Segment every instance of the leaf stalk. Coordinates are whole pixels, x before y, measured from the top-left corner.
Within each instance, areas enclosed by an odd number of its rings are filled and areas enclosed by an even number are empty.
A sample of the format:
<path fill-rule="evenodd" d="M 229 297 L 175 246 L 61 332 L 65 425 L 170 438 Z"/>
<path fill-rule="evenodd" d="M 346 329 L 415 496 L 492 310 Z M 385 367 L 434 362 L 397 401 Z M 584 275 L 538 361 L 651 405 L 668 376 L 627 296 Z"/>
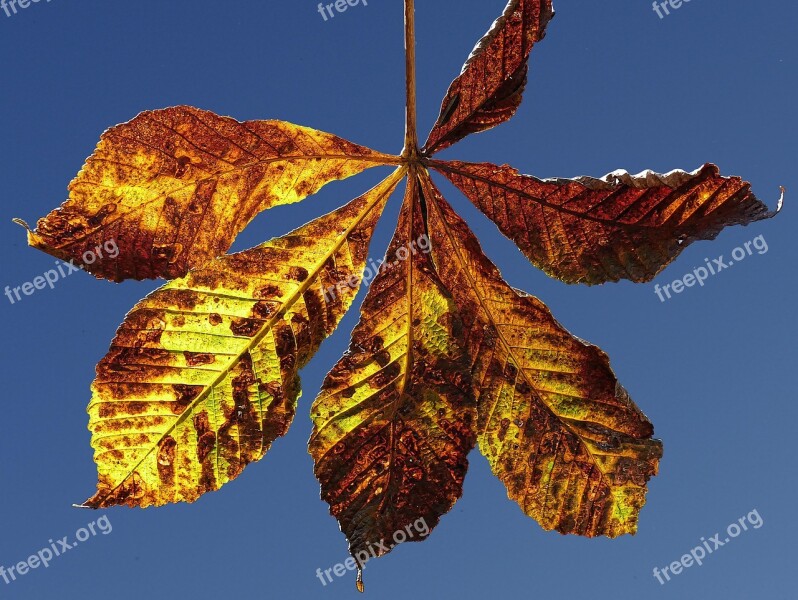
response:
<path fill-rule="evenodd" d="M 412 162 L 417 160 L 419 154 L 417 132 L 416 91 L 416 63 L 415 40 L 415 13 L 414 0 L 405 0 L 405 42 L 406 64 L 406 120 L 405 145 L 402 153 L 402 157 Z"/>

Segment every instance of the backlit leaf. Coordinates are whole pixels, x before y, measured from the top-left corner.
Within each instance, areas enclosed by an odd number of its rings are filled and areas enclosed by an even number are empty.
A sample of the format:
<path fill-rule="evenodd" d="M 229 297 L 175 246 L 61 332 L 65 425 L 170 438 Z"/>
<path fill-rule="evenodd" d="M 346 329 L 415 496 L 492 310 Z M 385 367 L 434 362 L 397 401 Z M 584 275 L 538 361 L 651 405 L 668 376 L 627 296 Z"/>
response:
<path fill-rule="evenodd" d="M 85 505 L 95 508 L 121 504 L 143 507 L 181 501 L 191 502 L 235 478 L 247 464 L 261 458 L 275 439 L 285 434 L 293 418 L 300 389 L 298 372 L 335 328 L 356 295 L 364 268 L 371 235 L 385 202 L 404 173 L 402 168 L 359 199 L 286 235 L 249 250 L 213 260 L 204 267 L 168 283 L 137 304 L 121 326 L 106 357 L 99 363 L 89 410 L 92 439 L 99 476 L 98 492 Z M 348 281 L 332 295 L 326 290 L 341 281 Z"/>
<path fill-rule="evenodd" d="M 349 350 L 328 375 L 311 411 L 315 427 L 309 443 L 323 495 L 350 542 L 350 553 L 355 557 L 371 548 L 378 557 L 386 552 L 379 543 L 394 546 L 394 535 L 422 519 L 431 530 L 460 497 L 467 466 L 466 455 L 476 442 L 472 429 L 477 418 L 464 354 L 458 344 L 461 328 L 452 299 L 439 280 L 429 256 L 415 178 L 410 178 L 396 233 L 387 254 L 386 267 L 374 281 L 363 304 L 360 322 L 353 333 Z M 410 536 L 408 542 L 424 539 Z"/>
<path fill-rule="evenodd" d="M 29 233 L 29 244 L 65 260 L 73 260 L 98 277 L 114 280 L 179 277 L 227 251 L 237 235 L 259 212 L 272 207 L 296 202 L 318 191 L 325 183 L 349 177 L 375 165 L 396 162 L 387 156 L 326 133 L 280 121 L 238 121 L 186 106 L 145 112 L 105 132 L 96 149 L 69 187 L 70 197 L 61 207 L 39 220 L 36 231 Z M 112 240 L 119 249 L 118 255 L 102 251 L 94 262 L 88 253 Z"/>
<path fill-rule="evenodd" d="M 459 75 L 452 83 L 442 103 L 440 114 L 423 149 L 428 154 L 444 149 L 470 134 L 487 130 L 508 120 L 515 114 L 521 102 L 527 79 L 529 56 L 533 46 L 544 37 L 547 24 L 555 14 L 550 0 L 510 0 L 502 15 L 475 47 Z"/>
<path fill-rule="evenodd" d="M 424 180 L 424 191 L 428 204 L 428 224 L 435 264 L 444 284 L 451 291 L 463 321 L 465 346 L 469 354 L 479 417 L 477 429 L 480 449 L 507 488 L 509 497 L 546 529 L 588 536 L 605 535 L 611 537 L 636 531 L 639 512 L 645 501 L 647 479 L 656 474 L 662 445 L 651 437 L 654 429 L 617 380 L 603 351 L 568 334 L 540 300 L 510 287 L 482 251 L 474 235 L 449 206 L 429 179 Z"/>
<path fill-rule="evenodd" d="M 455 185 L 516 244 L 533 263 L 550 275 L 568 283 L 596 284 L 627 279 L 637 282 L 650 281 L 693 241 L 713 239 L 727 226 L 749 224 L 775 215 L 750 192 L 750 185 L 737 177 L 721 177 L 716 165 L 708 164 L 692 174 L 677 170 L 664 176 L 648 171 L 635 176 L 619 171 L 600 179 L 587 178 L 543 180 L 519 173 L 509 166 L 437 161 L 433 165 Z"/>
<path fill-rule="evenodd" d="M 603 179 L 538 179 L 502 165 L 432 160 L 431 156 L 468 135 L 504 123 L 517 112 L 527 81 L 529 56 L 553 16 L 552 0 L 513 0 L 474 50 L 448 91 L 426 144 L 417 147 L 414 0 L 404 0 L 406 63 L 405 145 L 400 157 L 383 154 L 326 133 L 280 121 L 238 121 L 185 106 L 147 112 L 108 131 L 69 188 L 70 198 L 28 232 L 28 243 L 106 279 L 173 279 L 137 304 L 120 327 L 108 353 L 98 365 L 89 412 L 99 487 L 85 507 L 147 506 L 194 500 L 236 478 L 248 463 L 259 460 L 291 424 L 300 392 L 299 372 L 338 324 L 365 280 L 369 242 L 389 196 L 408 173 L 408 187 L 386 258 L 367 294 L 348 350 L 327 376 L 311 410 L 314 431 L 308 444 L 323 497 L 348 539 L 355 566 L 390 551 L 398 542 L 423 540 L 461 496 L 469 452 L 476 442 L 514 501 L 546 529 L 592 537 L 635 533 L 650 477 L 656 474 L 663 449 L 650 423 L 617 380 L 606 354 L 563 329 L 540 300 L 509 286 L 483 252 L 475 236 L 434 187 L 427 169 L 441 171 L 540 268 L 565 282 L 649 281 L 693 241 L 714 238 L 725 226 L 750 223 L 773 216 L 739 177 L 722 177 L 711 163 L 694 173 L 612 173 Z M 292 232 L 244 252 L 226 255 L 237 234 L 261 211 L 301 200 L 326 185 L 379 165 L 398 165 L 394 174 L 355 201 Z"/>

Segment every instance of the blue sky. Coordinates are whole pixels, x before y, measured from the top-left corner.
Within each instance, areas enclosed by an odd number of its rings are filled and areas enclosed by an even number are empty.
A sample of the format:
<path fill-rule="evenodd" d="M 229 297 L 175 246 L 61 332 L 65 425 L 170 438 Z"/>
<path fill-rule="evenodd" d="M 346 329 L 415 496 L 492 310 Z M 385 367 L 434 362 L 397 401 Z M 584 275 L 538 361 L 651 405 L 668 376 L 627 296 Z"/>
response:
<path fill-rule="evenodd" d="M 795 597 L 791 575 L 796 533 L 794 444 L 796 351 L 794 198 L 798 191 L 796 3 L 771 0 L 694 0 L 661 19 L 645 0 L 630 2 L 559 2 L 546 39 L 535 49 L 525 102 L 512 122 L 447 149 L 442 157 L 505 163 L 540 177 L 601 176 L 615 169 L 693 170 L 709 161 L 750 181 L 757 195 L 774 208 L 781 185 L 787 186 L 786 207 L 777 219 L 723 232 L 716 241 L 693 244 L 655 282 L 663 285 L 761 235 L 769 247 L 663 304 L 651 284 L 572 287 L 545 277 L 448 183 L 438 180 L 446 196 L 467 219 L 510 283 L 543 299 L 569 331 L 605 349 L 620 380 L 653 423 L 666 451 L 635 537 L 587 540 L 545 532 L 511 501 L 478 452 L 473 452 L 463 497 L 423 544 L 406 544 L 365 569 L 366 591 L 374 598 L 482 598 L 490 596 L 695 599 Z M 23 230 L 10 221 L 17 216 L 32 223 L 66 199 L 66 188 L 104 129 L 150 109 L 185 103 L 241 119 L 276 118 L 318 128 L 383 151 L 400 151 L 404 123 L 402 1 L 370 0 L 324 21 L 313 1 L 267 2 L 54 0 L 32 4 L 9 17 L 0 9 L 0 237 L 3 287 L 29 281 L 51 268 L 54 258 L 26 247 Z M 305 393 L 290 433 L 237 480 L 193 505 L 97 513 L 70 508 L 94 492 L 95 474 L 85 412 L 93 370 L 127 311 L 158 283 L 109 284 L 78 272 L 12 305 L 1 296 L 3 409 L 0 564 L 9 567 L 106 514 L 113 531 L 97 535 L 8 585 L 0 578 L 0 597 L 36 599 L 95 592 L 122 600 L 150 597 L 355 598 L 352 574 L 323 587 L 314 574 L 348 558 L 346 542 L 321 499 L 306 446 L 310 431 L 309 406 L 325 374 L 345 349 L 358 313 L 352 311 L 302 374 Z M 440 0 L 418 4 L 419 125 L 423 136 L 436 118 L 440 101 L 474 44 L 504 7 L 504 0 Z M 252 246 L 346 203 L 390 171 L 379 169 L 331 186 L 299 205 L 279 208 L 258 217 L 235 243 L 236 250 Z M 755 509 L 763 521 L 662 586 L 651 572 L 669 564 Z M 372 255 L 382 256 L 399 207 L 394 197 L 373 241 Z"/>

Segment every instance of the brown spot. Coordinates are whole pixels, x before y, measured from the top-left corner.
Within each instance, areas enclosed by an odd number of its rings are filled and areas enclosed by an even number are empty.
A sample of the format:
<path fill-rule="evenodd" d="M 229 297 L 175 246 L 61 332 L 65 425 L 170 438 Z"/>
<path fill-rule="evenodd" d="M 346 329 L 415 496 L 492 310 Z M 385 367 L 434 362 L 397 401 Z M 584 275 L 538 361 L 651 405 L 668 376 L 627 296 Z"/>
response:
<path fill-rule="evenodd" d="M 273 395 L 273 399 L 268 406 L 262 424 L 262 434 L 264 442 L 267 446 L 278 437 L 285 435 L 294 417 L 295 409 L 292 402 L 286 402 L 281 389 Z"/>
<path fill-rule="evenodd" d="M 147 403 L 139 401 L 133 401 L 129 402 L 123 401 L 122 402 L 104 403 L 100 404 L 99 412 L 100 418 L 111 418 L 121 414 L 124 416 L 142 414 L 147 408 Z"/>
<path fill-rule="evenodd" d="M 400 364 L 394 363 L 385 367 L 370 380 L 370 385 L 375 388 L 381 388 L 386 386 L 400 374 L 401 369 Z"/>
<path fill-rule="evenodd" d="M 159 478 L 164 485 L 173 485 L 174 481 L 175 469 L 174 465 L 177 443 L 171 436 L 166 436 L 160 443 L 157 458 L 157 463 Z"/>
<path fill-rule="evenodd" d="M 371 338 L 371 339 L 368 347 L 369 351 L 375 353 L 382 349 L 384 345 L 384 340 L 379 336 L 375 336 Z"/>
<path fill-rule="evenodd" d="M 176 402 L 172 403 L 171 407 L 174 414 L 179 415 L 183 413 L 197 396 L 200 394 L 203 388 L 202 386 L 196 386 L 181 384 L 174 384 L 172 387 L 176 396 Z"/>
<path fill-rule="evenodd" d="M 296 363 L 296 354 L 290 354 L 284 356 L 280 358 L 280 365 L 282 370 L 286 371 L 290 371 L 295 367 Z"/>
<path fill-rule="evenodd" d="M 162 212 L 163 217 L 174 227 L 178 226 L 180 223 L 180 208 L 176 200 L 173 197 L 169 196 L 164 200 L 164 208 Z"/>
<path fill-rule="evenodd" d="M 349 355 L 345 355 L 339 362 L 335 364 L 324 380 L 322 386 L 323 389 L 328 389 L 336 387 L 343 383 L 347 382 L 353 370 Z"/>
<path fill-rule="evenodd" d="M 156 260 L 163 260 L 170 264 L 176 262 L 177 258 L 182 251 L 182 245 L 178 244 L 162 244 L 158 245 L 153 245 L 152 250 L 152 258 Z"/>
<path fill-rule="evenodd" d="M 208 353 L 199 353 L 184 351 L 184 356 L 188 365 L 193 366 L 209 364 L 215 362 L 215 355 Z"/>
<path fill-rule="evenodd" d="M 169 390 L 169 386 L 164 386 L 160 384 L 146 383 L 131 383 L 125 382 L 121 383 L 105 382 L 102 389 L 108 393 L 112 399 L 125 401 L 132 397 L 146 397 L 155 390 L 159 392 L 165 388 Z"/>
<path fill-rule="evenodd" d="M 206 432 L 211 430 L 208 413 L 208 412 L 204 410 L 199 412 L 195 415 L 193 419 L 193 423 L 195 430 L 199 436 Z"/>
<path fill-rule="evenodd" d="M 516 367 L 510 363 L 506 363 L 504 370 L 504 376 L 509 380 L 514 380 L 516 376 L 518 371 Z"/>
<path fill-rule="evenodd" d="M 347 236 L 347 240 L 356 244 L 361 244 L 368 241 L 370 238 L 369 232 L 362 229 L 355 229 Z"/>
<path fill-rule="evenodd" d="M 186 156 L 182 156 L 177 158 L 177 164 L 175 168 L 175 178 L 182 178 L 186 174 L 191 163 L 191 159 Z"/>
<path fill-rule="evenodd" d="M 270 302 L 261 300 L 254 305 L 252 309 L 252 316 L 258 319 L 267 319 L 275 312 L 276 308 Z"/>
<path fill-rule="evenodd" d="M 504 417 L 500 423 L 499 430 L 497 436 L 499 440 L 503 441 L 505 438 L 510 424 L 510 420 Z"/>
<path fill-rule="evenodd" d="M 390 353 L 386 350 L 381 350 L 374 356 L 375 360 L 381 367 L 385 367 L 387 365 L 391 362 L 391 357 Z"/>
<path fill-rule="evenodd" d="M 195 415 L 193 422 L 198 437 L 197 454 L 197 458 L 201 465 L 201 470 L 198 493 L 202 493 L 217 489 L 216 480 L 214 470 L 214 462 L 210 460 L 206 460 L 213 450 L 216 443 L 216 434 L 211 430 L 207 412 L 203 411 Z"/>
<path fill-rule="evenodd" d="M 136 363 L 161 364 L 172 355 L 169 351 L 162 348 L 138 347 L 133 348 L 131 347 L 113 346 L 102 363 L 110 362 L 108 368 L 114 370 L 125 370 L 134 366 L 126 363 Z"/>
<path fill-rule="evenodd" d="M 140 343 L 144 344 L 148 344 L 150 343 L 154 344 L 159 343 L 163 332 L 161 329 L 156 331 L 144 331 L 140 332 L 139 337 Z"/>
<path fill-rule="evenodd" d="M 97 227 L 102 224 L 109 215 L 116 211 L 117 205 L 112 203 L 110 203 L 103 206 L 96 214 L 92 216 L 87 219 L 87 223 L 92 227 Z"/>
<path fill-rule="evenodd" d="M 556 450 L 560 442 L 560 434 L 555 431 L 547 431 L 542 437 L 539 443 L 539 453 L 544 454 L 551 454 Z"/>
<path fill-rule="evenodd" d="M 120 484 L 116 484 L 105 475 L 100 475 L 98 483 L 98 491 L 92 498 L 86 501 L 85 505 L 92 508 L 101 508 L 119 505 L 137 506 L 140 499 L 147 495 L 147 490 L 144 482 L 138 472 L 134 472 Z"/>
<path fill-rule="evenodd" d="M 211 430 L 208 417 L 208 413 L 205 410 L 195 415 L 193 422 L 198 437 L 197 456 L 199 462 L 203 463 L 207 457 L 214 449 L 216 441 L 216 434 Z"/>
<path fill-rule="evenodd" d="M 190 311 L 195 308 L 202 298 L 198 292 L 188 289 L 164 289 L 155 293 L 165 303 L 172 304 L 175 309 Z"/>
<path fill-rule="evenodd" d="M 219 428 L 218 439 L 221 452 L 228 464 L 228 477 L 232 479 L 238 475 L 248 463 L 259 458 L 262 450 L 262 431 L 258 416 L 250 397 L 250 387 L 256 383 L 251 356 L 247 351 L 242 357 L 236 367 L 238 374 L 231 381 L 234 405 L 226 416 L 226 422 Z M 233 426 L 237 428 L 236 434 L 232 433 Z"/>
<path fill-rule="evenodd" d="M 220 284 L 220 276 L 218 272 L 212 271 L 194 271 L 191 276 L 192 280 L 192 284 L 196 287 L 204 287 L 213 290 L 218 288 Z M 214 296 L 214 301 L 218 302 L 218 298 Z"/>
<path fill-rule="evenodd" d="M 274 400 L 282 400 L 283 396 L 283 392 L 282 387 L 280 382 L 276 381 L 271 382 L 267 383 L 260 382 L 258 385 L 258 390 L 262 393 L 266 393 L 270 395 Z"/>
<path fill-rule="evenodd" d="M 309 326 L 313 339 L 320 340 L 326 338 L 326 313 L 323 301 L 319 293 L 314 290 L 308 290 L 302 294 L 308 317 Z"/>
<path fill-rule="evenodd" d="M 501 364 L 497 358 L 493 357 L 487 367 L 486 374 L 491 377 L 503 377 L 503 368 Z"/>
<path fill-rule="evenodd" d="M 235 335 L 245 337 L 254 337 L 260 329 L 262 324 L 261 321 L 255 319 L 239 318 L 232 321 L 230 325 L 230 329 Z"/>
<path fill-rule="evenodd" d="M 118 412 L 118 406 L 114 403 L 102 403 L 99 408 L 98 413 L 101 418 L 111 418 L 115 416 Z"/>
<path fill-rule="evenodd" d="M 297 349 L 295 337 L 292 328 L 286 324 L 281 324 L 276 328 L 274 333 L 276 353 L 280 359 L 281 367 L 286 370 L 292 369 L 296 362 L 295 354 Z"/>
<path fill-rule="evenodd" d="M 272 284 L 268 284 L 256 292 L 256 297 L 265 299 L 274 298 L 279 298 L 281 295 L 281 291 L 276 285 Z"/>
<path fill-rule="evenodd" d="M 211 325 L 216 326 L 222 323 L 223 320 L 221 316 L 217 313 L 210 313 L 208 317 L 208 321 L 209 321 Z"/>
<path fill-rule="evenodd" d="M 308 276 L 308 272 L 306 268 L 296 266 L 292 266 L 289 270 L 288 277 L 297 281 L 302 282 L 306 280 Z"/>
<path fill-rule="evenodd" d="M 299 361 L 304 362 L 309 359 L 312 348 L 312 339 L 308 324 L 308 319 L 302 314 L 296 313 L 290 316 L 296 345 L 298 352 L 298 357 Z"/>
<path fill-rule="evenodd" d="M 525 396 L 531 392 L 531 388 L 525 379 L 521 378 L 516 381 L 515 390 L 520 394 Z"/>

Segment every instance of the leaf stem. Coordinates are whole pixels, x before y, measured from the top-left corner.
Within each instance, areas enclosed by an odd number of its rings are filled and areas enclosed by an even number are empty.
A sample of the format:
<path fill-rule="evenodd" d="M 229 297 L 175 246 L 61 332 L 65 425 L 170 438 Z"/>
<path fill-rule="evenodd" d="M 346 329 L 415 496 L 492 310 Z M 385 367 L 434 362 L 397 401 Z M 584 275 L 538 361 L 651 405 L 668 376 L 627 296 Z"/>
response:
<path fill-rule="evenodd" d="M 418 146 L 416 118 L 416 66 L 415 37 L 415 13 L 414 0 L 405 0 L 405 40 L 406 62 L 406 121 L 405 144 L 402 156 L 414 161 L 418 155 Z"/>

